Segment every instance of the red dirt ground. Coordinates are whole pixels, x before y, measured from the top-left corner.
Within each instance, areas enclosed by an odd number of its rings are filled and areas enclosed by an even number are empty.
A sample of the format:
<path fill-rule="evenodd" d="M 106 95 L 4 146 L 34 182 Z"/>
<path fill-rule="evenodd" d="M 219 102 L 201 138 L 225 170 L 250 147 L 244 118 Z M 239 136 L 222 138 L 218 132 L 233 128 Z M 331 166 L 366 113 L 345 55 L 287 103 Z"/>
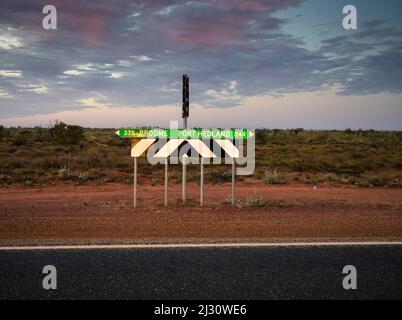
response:
<path fill-rule="evenodd" d="M 163 186 L 141 186 L 138 191 L 139 205 L 137 209 L 132 208 L 132 186 L 113 184 L 101 186 L 57 186 L 41 188 L 0 188 L 0 244 L 15 244 L 81 242 L 85 243 L 123 241 L 162 241 L 215 239 L 216 241 L 232 239 L 272 240 L 289 239 L 402 239 L 402 189 L 363 189 L 348 187 L 314 187 L 302 185 L 271 186 L 261 183 L 243 183 L 236 186 L 236 197 L 242 200 L 239 206 L 233 207 L 225 203 L 225 199 L 230 198 L 230 184 L 216 185 L 206 185 L 205 190 L 205 207 L 200 207 L 198 203 L 199 187 L 194 184 L 188 185 L 189 202 L 185 206 L 181 204 L 181 185 L 169 185 L 169 205 L 166 209 L 163 205 Z M 252 207 L 246 204 L 246 198 L 256 195 L 264 199 L 265 203 L 263 207 Z"/>

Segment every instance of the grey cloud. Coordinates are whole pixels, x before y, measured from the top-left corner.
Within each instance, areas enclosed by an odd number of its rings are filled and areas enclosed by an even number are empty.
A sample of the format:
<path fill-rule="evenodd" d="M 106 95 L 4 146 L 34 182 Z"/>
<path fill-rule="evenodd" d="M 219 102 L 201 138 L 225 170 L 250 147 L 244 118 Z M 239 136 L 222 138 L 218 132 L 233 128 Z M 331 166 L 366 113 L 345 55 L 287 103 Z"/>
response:
<path fill-rule="evenodd" d="M 35 1 L 5 0 L 0 3 L 0 24 L 25 31 L 27 47 L 0 51 L 3 68 L 23 70 L 23 79 L 0 78 L 0 88 L 9 91 L 16 99 L 1 98 L 1 116 L 22 115 L 36 113 L 46 113 L 85 107 L 76 101 L 101 93 L 106 96 L 109 104 L 124 105 L 155 105 L 180 103 L 180 93 L 174 84 L 180 84 L 182 73 L 189 73 L 191 80 L 191 101 L 211 106 L 226 107 L 239 103 L 236 99 L 212 100 L 205 92 L 212 89 L 218 92 L 225 89 L 230 81 L 237 81 L 236 95 L 243 96 L 317 90 L 323 85 L 341 84 L 343 88 L 341 94 L 347 95 L 386 92 L 401 92 L 402 78 L 401 30 L 393 28 L 381 20 L 367 21 L 358 32 L 324 40 L 320 49 L 313 51 L 303 48 L 303 40 L 284 33 L 280 28 L 287 21 L 271 16 L 276 10 L 298 5 L 302 2 L 297 0 L 277 1 L 221 1 L 192 2 L 182 1 L 105 1 L 88 2 L 54 1 L 60 12 L 60 28 L 52 35 L 40 29 L 41 8 Z M 42 83 L 49 88 L 49 93 L 20 92 L 20 83 Z M 66 77 L 62 73 L 88 63 L 96 66 L 90 70 L 83 70 L 81 75 Z M 141 63 L 129 57 L 137 55 L 147 55 L 153 59 Z M 116 79 L 110 78 L 110 72 L 124 73 L 123 77 Z M 174 6 L 163 14 L 159 11 Z M 130 62 L 125 64 L 118 63 L 122 60 Z M 106 64 L 110 64 L 109 68 L 101 68 Z"/>

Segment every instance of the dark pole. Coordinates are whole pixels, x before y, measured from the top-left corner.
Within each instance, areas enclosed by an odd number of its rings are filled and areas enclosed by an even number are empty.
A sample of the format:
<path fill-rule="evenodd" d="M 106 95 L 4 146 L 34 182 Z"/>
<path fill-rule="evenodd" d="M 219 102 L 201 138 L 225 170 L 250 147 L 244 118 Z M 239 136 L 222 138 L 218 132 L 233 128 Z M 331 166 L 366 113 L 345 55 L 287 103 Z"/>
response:
<path fill-rule="evenodd" d="M 189 78 L 186 73 L 183 76 L 183 90 L 182 97 L 183 95 L 182 107 L 183 129 L 187 129 L 187 119 L 189 115 Z M 186 201 L 186 168 L 185 159 L 183 156 L 183 162 L 182 167 L 183 165 L 182 184 L 182 200 L 184 204 Z"/>

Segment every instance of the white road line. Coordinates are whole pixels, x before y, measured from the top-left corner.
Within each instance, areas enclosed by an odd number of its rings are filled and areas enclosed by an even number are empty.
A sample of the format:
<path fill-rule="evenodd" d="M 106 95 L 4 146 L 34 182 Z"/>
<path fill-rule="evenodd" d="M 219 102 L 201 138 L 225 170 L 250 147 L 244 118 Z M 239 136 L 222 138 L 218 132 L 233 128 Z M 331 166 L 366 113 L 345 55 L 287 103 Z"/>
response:
<path fill-rule="evenodd" d="M 302 242 L 260 243 L 192 243 L 184 244 L 180 243 L 164 244 L 143 244 L 99 245 L 58 245 L 50 246 L 52 245 L 44 246 L 6 246 L 0 247 L 0 251 L 27 250 L 27 251 L 36 250 L 82 250 L 105 249 L 160 249 L 183 248 L 241 248 L 264 247 L 272 248 L 277 247 L 317 247 L 321 246 L 326 247 L 349 246 L 398 246 L 402 245 L 402 241 L 397 241 L 371 242 Z"/>

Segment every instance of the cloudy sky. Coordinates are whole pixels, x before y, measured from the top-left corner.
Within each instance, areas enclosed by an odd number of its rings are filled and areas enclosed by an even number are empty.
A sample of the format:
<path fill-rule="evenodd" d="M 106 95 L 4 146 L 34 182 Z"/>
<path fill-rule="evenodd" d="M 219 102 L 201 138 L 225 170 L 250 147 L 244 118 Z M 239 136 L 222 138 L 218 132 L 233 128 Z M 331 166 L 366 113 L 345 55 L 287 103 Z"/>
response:
<path fill-rule="evenodd" d="M 58 120 L 93 127 L 110 127 L 151 125 L 169 127 L 169 121 L 179 119 L 181 115 L 181 75 L 186 72 L 190 78 L 190 126 L 218 127 L 336 129 L 355 128 L 393 130 L 402 130 L 402 2 L 398 0 L 367 0 L 353 1 L 331 0 L 216 0 L 194 1 L 144 0 L 140 1 L 106 0 L 87 1 L 71 0 L 1 0 L 0 8 L 0 124 L 11 126 L 48 125 L 50 121 Z M 44 30 L 42 26 L 42 7 L 48 3 L 57 6 L 58 30 Z M 357 30 L 343 30 L 342 25 L 342 8 L 348 4 L 356 5 L 359 24 Z"/>

